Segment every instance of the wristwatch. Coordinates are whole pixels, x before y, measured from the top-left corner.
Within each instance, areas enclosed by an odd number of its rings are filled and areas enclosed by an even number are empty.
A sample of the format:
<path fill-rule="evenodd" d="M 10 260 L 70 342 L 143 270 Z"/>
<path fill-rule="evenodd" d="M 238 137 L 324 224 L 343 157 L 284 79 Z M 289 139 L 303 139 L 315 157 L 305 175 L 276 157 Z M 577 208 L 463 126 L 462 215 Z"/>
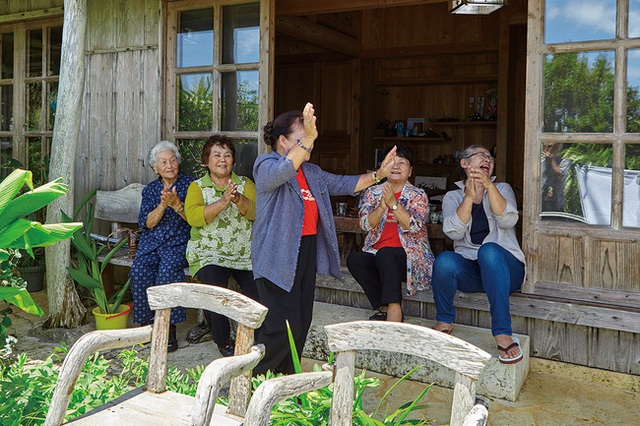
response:
<path fill-rule="evenodd" d="M 396 211 L 398 208 L 398 203 L 396 202 L 395 204 L 390 207 L 390 208 L 392 211 Z"/>

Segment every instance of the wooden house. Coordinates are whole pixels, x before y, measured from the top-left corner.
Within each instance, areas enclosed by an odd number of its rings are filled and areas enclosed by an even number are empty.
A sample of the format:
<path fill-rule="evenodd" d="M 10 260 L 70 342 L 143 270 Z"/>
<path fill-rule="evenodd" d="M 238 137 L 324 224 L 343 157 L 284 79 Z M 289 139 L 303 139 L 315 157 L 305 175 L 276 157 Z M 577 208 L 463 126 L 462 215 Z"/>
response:
<path fill-rule="evenodd" d="M 606 15 L 586 23 L 590 37 L 581 40 L 570 20 L 579 14 L 569 7 L 590 7 L 557 0 L 512 0 L 491 15 L 451 15 L 449 2 L 440 0 L 327 0 L 316 2 L 293 0 L 1 0 L 0 5 L 0 149 L 3 161 L 11 156 L 37 170 L 49 153 L 56 110 L 62 45 L 66 4 L 83 4 L 87 26 L 84 61 L 83 103 L 73 186 L 78 197 L 94 187 L 111 190 L 155 178 L 147 159 L 149 149 L 160 139 L 174 140 L 182 149 L 184 168 L 195 170 L 201 141 L 213 132 L 223 132 L 239 142 L 242 170 L 249 174 L 255 154 L 266 151 L 259 129 L 277 114 L 313 102 L 318 112 L 319 136 L 312 159 L 326 169 L 341 173 L 359 173 L 374 167 L 376 152 L 401 140 L 411 145 L 419 161 L 413 174 L 447 177 L 449 187 L 456 176 L 450 155 L 466 146 L 477 142 L 495 150 L 497 178 L 511 183 L 520 201 L 522 245 L 527 257 L 527 279 L 514 308 L 514 331 L 531 335 L 533 356 L 640 375 L 640 226 L 628 210 L 638 198 L 624 189 L 640 179 L 633 158 L 640 143 L 633 79 L 640 70 L 639 53 L 638 2 L 627 0 L 598 1 L 596 12 Z M 606 219 L 591 220 L 568 211 L 552 212 L 543 207 L 541 152 L 551 143 L 572 147 L 590 147 L 601 154 L 605 186 L 594 196 Z M 571 57 L 587 69 L 604 63 L 600 81 L 567 77 L 564 98 L 554 99 L 554 60 Z M 601 97 L 587 105 L 604 109 L 593 122 L 578 119 L 591 113 L 567 108 L 567 93 L 574 89 L 579 103 L 594 85 L 602 85 Z M 471 325 L 488 326 L 488 315 L 469 306 L 460 312 L 458 319 Z M 397 138 L 394 123 L 405 122 L 420 123 L 415 137 Z M 583 191 L 591 163 L 574 168 L 582 203 L 589 195 Z"/>

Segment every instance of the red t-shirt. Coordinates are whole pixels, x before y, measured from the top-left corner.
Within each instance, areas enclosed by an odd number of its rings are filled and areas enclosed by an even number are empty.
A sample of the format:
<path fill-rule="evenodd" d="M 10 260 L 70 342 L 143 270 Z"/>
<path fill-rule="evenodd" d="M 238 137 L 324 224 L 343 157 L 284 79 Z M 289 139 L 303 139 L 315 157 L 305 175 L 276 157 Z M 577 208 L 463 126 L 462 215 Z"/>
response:
<path fill-rule="evenodd" d="M 398 223 L 396 218 L 390 207 L 387 211 L 387 218 L 383 229 L 379 239 L 373 246 L 374 249 L 378 250 L 382 248 L 389 247 L 403 247 L 399 237 L 398 227 Z M 401 192 L 399 192 L 394 194 L 396 201 L 400 198 Z"/>
<path fill-rule="evenodd" d="M 302 232 L 302 236 L 315 235 L 317 234 L 318 210 L 316 201 L 313 195 L 309 189 L 307 181 L 301 168 L 299 168 L 296 177 L 296 179 L 300 187 L 304 204 L 304 214 Z"/>

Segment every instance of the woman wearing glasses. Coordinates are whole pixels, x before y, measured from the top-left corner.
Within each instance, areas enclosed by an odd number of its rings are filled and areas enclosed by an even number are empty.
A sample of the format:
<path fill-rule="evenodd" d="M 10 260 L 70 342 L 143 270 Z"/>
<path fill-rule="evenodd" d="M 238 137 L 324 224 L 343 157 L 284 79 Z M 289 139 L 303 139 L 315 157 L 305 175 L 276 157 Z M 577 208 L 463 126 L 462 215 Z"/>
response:
<path fill-rule="evenodd" d="M 514 192 L 508 183 L 495 183 L 492 176 L 495 162 L 489 151 L 481 145 L 473 145 L 456 153 L 456 160 L 463 180 L 455 183 L 460 189 L 449 191 L 443 198 L 443 230 L 454 242 L 454 252 L 442 252 L 435 261 L 432 281 L 436 310 L 436 330 L 451 334 L 455 317 L 454 298 L 457 290 L 468 293 L 485 292 L 489 300 L 493 335 L 498 346 L 500 362 L 509 364 L 519 362 L 523 356 L 517 338 L 512 338 L 511 321 L 509 307 L 509 294 L 520 289 L 525 275 L 524 255 L 517 241 L 515 227 L 519 217 Z"/>

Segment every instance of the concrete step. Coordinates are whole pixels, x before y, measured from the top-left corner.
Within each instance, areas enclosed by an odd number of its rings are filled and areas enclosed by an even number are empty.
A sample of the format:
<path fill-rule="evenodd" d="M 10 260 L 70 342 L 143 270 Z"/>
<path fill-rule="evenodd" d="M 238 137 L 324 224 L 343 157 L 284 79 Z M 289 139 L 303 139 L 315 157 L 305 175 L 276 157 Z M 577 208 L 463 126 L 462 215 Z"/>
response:
<path fill-rule="evenodd" d="M 524 357 L 521 362 L 511 365 L 503 365 L 497 360 L 498 353 L 495 342 L 490 330 L 486 329 L 456 324 L 452 334 L 484 350 L 493 355 L 477 384 L 477 395 L 511 401 L 516 400 L 529 371 L 529 336 L 513 334 L 519 338 Z M 436 363 L 431 363 L 423 359 L 403 354 L 373 351 L 360 351 L 356 357 L 356 367 L 392 376 L 400 377 L 417 365 L 424 363 L 424 367 L 412 375 L 412 380 L 428 383 L 434 383 L 439 386 L 452 388 L 454 383 L 454 373 Z M 364 309 L 319 302 L 315 302 L 312 325 L 303 352 L 303 356 L 318 360 L 327 360 L 329 356 L 324 329 L 324 325 L 367 319 L 373 312 L 369 309 Z M 436 321 L 415 317 L 406 317 L 405 322 L 432 328 Z"/>

